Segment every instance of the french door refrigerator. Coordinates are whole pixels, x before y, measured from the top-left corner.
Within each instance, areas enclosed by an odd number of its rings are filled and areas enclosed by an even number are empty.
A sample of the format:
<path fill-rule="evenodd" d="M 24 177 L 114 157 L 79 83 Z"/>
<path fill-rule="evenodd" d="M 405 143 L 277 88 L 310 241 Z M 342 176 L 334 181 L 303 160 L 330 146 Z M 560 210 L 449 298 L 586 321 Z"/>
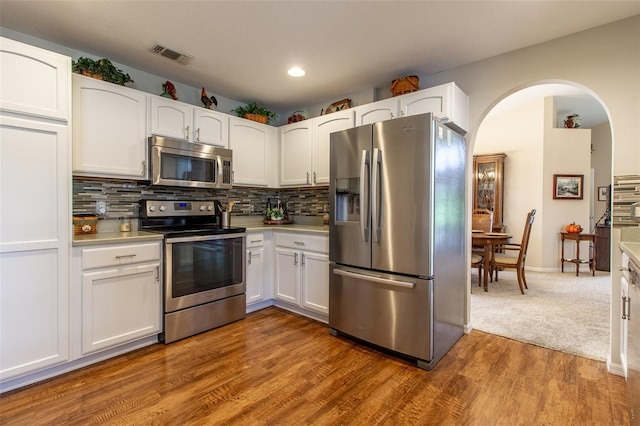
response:
<path fill-rule="evenodd" d="M 420 368 L 431 370 L 463 334 L 466 267 L 464 262 L 465 152 L 466 147 L 464 137 L 445 126 L 429 113 L 361 126 L 331 134 L 330 147 L 330 249 L 329 326 L 333 335 L 344 334 L 414 359 Z"/>

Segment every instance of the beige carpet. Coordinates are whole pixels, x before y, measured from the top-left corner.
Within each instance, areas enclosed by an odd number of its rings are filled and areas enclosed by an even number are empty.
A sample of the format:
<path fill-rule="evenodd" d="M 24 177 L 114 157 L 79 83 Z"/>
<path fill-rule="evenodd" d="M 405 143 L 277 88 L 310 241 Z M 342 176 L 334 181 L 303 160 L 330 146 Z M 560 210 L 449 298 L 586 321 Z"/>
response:
<path fill-rule="evenodd" d="M 548 348 L 593 359 L 605 361 L 609 351 L 610 274 L 597 271 L 595 278 L 583 271 L 578 278 L 572 273 L 544 273 L 527 271 L 526 275 L 529 288 L 523 296 L 519 291 L 515 271 L 507 270 L 500 272 L 500 282 L 489 282 L 489 292 L 484 292 L 477 284 L 477 270 L 472 271 L 471 317 L 472 327 L 475 329 Z"/>

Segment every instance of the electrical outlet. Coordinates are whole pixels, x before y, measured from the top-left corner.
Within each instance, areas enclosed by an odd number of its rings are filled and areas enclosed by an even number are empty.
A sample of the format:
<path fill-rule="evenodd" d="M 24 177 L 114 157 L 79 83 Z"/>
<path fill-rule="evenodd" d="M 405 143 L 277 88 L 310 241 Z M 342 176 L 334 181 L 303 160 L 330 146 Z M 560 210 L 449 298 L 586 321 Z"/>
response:
<path fill-rule="evenodd" d="M 107 212 L 107 206 L 105 201 L 97 201 L 96 204 L 96 211 L 97 215 L 102 216 L 106 214 Z"/>

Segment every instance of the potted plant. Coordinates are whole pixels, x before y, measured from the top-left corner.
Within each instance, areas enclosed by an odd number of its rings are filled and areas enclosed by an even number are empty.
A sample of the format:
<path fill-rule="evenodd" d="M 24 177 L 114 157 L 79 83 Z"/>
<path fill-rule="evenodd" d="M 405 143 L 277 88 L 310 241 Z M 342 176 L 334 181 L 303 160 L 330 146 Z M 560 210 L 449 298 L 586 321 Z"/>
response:
<path fill-rule="evenodd" d="M 258 106 L 256 102 L 252 102 L 243 107 L 241 105 L 233 110 L 240 117 L 266 124 L 271 120 L 277 118 L 277 114 L 261 106 Z"/>
<path fill-rule="evenodd" d="M 128 82 L 133 82 L 130 75 L 115 67 L 109 59 L 103 58 L 96 61 L 89 58 L 81 57 L 76 61 L 72 61 L 72 71 L 78 73 L 98 79 L 106 81 L 120 85 L 124 85 Z"/>

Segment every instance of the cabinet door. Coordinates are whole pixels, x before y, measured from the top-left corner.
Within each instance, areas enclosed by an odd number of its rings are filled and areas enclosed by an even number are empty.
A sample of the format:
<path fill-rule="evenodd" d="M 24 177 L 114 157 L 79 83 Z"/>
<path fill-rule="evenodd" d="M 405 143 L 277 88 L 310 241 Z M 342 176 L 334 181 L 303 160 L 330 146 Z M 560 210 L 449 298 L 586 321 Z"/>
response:
<path fill-rule="evenodd" d="M 66 126 L 26 120 L 0 117 L 0 180 L 2 187 L 0 194 L 0 270 L 2 274 L 0 281 L 0 380 L 18 376 L 67 361 L 69 357 L 68 311 L 69 279 L 69 254 L 71 226 L 70 196 L 69 137 Z"/>
<path fill-rule="evenodd" d="M 151 109 L 151 134 L 187 140 L 192 140 L 191 136 L 193 116 L 193 107 L 189 105 L 176 101 L 156 96 L 150 96 L 151 102 L 150 111 Z"/>
<path fill-rule="evenodd" d="M 246 257 L 247 261 L 246 270 L 246 303 L 248 304 L 260 301 L 264 298 L 263 292 L 264 276 L 264 248 L 260 247 L 258 248 L 251 248 L 247 250 Z"/>
<path fill-rule="evenodd" d="M 355 122 L 355 113 L 351 110 L 346 110 L 319 117 L 314 120 L 313 147 L 313 163 L 312 182 L 314 185 L 319 184 L 329 184 L 330 133 L 347 129 L 353 127 Z"/>
<path fill-rule="evenodd" d="M 276 154 L 276 140 L 277 128 L 239 118 L 230 117 L 230 132 L 229 145 L 233 152 L 233 185 L 275 186 Z"/>
<path fill-rule="evenodd" d="M 83 274 L 82 287 L 82 350 L 84 354 L 111 347 L 161 332 L 161 283 L 159 273 L 159 262 L 128 267 L 99 270 Z"/>
<path fill-rule="evenodd" d="M 503 203 L 504 181 L 504 160 L 507 155 L 502 154 L 484 155 L 473 156 L 474 177 L 473 188 L 473 209 L 487 209 L 493 211 L 494 215 L 493 220 L 495 230 L 502 230 L 503 226 Z"/>
<path fill-rule="evenodd" d="M 194 141 L 200 143 L 208 144 L 228 148 L 229 144 L 229 116 L 225 114 L 215 112 L 200 108 L 195 108 L 193 112 L 194 120 Z"/>
<path fill-rule="evenodd" d="M 328 255 L 311 252 L 302 252 L 302 302 L 302 306 L 320 313 L 328 314 L 329 288 L 329 262 Z"/>
<path fill-rule="evenodd" d="M 0 109 L 17 113 L 65 121 L 69 121 L 71 84 L 70 80 L 71 68 L 71 58 L 52 52 L 5 38 L 0 37 L 0 85 L 2 92 L 0 99 Z"/>
<path fill-rule="evenodd" d="M 422 90 L 401 96 L 401 109 L 403 117 L 432 112 L 437 118 L 449 118 L 447 115 L 447 89 L 446 85 Z"/>
<path fill-rule="evenodd" d="M 298 305 L 300 300 L 299 295 L 300 254 L 299 251 L 276 247 L 275 252 L 276 256 L 275 291 L 275 298 Z"/>
<path fill-rule="evenodd" d="M 390 120 L 399 116 L 400 106 L 400 99 L 396 98 L 387 99 L 356 107 L 355 109 L 356 115 L 356 126 L 364 125 L 382 121 Z"/>
<path fill-rule="evenodd" d="M 146 118 L 146 95 L 139 91 L 75 74 L 73 80 L 73 172 L 78 175 L 141 179 L 146 179 L 148 174 L 146 164 L 146 139 L 147 135 Z"/>
<path fill-rule="evenodd" d="M 305 121 L 294 123 L 280 127 L 280 145 L 279 149 L 280 167 L 280 174 L 279 183 L 284 186 L 289 185 L 296 185 L 303 186 L 311 184 L 312 154 L 312 120 L 305 120 Z"/>

